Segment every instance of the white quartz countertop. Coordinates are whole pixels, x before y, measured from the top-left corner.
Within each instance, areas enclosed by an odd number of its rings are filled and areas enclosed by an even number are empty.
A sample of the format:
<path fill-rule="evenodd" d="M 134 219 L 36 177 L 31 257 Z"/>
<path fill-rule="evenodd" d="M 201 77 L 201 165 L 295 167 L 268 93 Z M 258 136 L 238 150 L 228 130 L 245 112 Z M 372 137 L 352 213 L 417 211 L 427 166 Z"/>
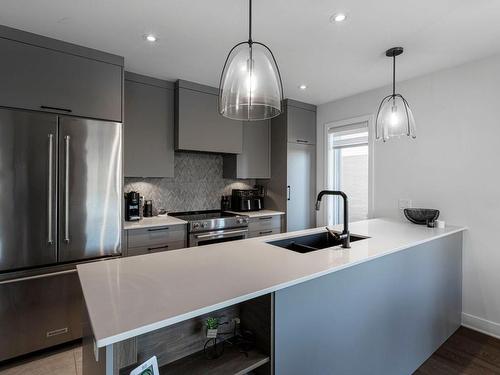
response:
<path fill-rule="evenodd" d="M 170 225 L 168 226 L 188 224 L 183 220 L 167 215 L 162 216 L 148 217 L 142 219 L 138 221 L 128 221 L 124 222 L 124 229 L 126 230 L 135 229 L 139 229 Z"/>
<path fill-rule="evenodd" d="M 263 209 L 264 210 L 254 211 L 239 212 L 235 211 L 227 211 L 227 212 L 236 214 L 249 216 L 251 218 L 256 218 L 270 216 L 284 215 L 285 213 L 284 212 L 271 210 Z"/>
<path fill-rule="evenodd" d="M 382 219 L 374 219 L 350 224 L 350 233 L 371 237 L 365 240 L 353 242 L 350 250 L 335 247 L 302 254 L 268 244 L 269 241 L 319 232 L 326 230 L 321 228 L 190 248 L 93 263 L 82 264 L 77 266 L 84 296 L 97 346 L 102 347 L 234 304 L 288 287 L 448 235 L 465 230 L 463 227 L 448 226 L 441 229 Z"/>

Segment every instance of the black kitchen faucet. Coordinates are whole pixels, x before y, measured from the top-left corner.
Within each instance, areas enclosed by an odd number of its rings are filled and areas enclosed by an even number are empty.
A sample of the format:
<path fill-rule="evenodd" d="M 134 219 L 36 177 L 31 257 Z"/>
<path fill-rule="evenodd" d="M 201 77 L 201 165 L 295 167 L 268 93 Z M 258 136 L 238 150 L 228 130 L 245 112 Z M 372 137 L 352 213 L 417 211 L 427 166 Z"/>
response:
<path fill-rule="evenodd" d="M 322 190 L 318 195 L 315 208 L 318 212 L 320 209 L 321 201 L 323 196 L 326 195 L 341 196 L 343 199 L 343 224 L 344 228 L 341 234 L 334 233 L 329 230 L 330 234 L 332 234 L 338 240 L 342 241 L 342 248 L 350 248 L 350 234 L 348 228 L 349 224 L 348 219 L 348 198 L 346 194 L 341 191 L 327 190 Z"/>

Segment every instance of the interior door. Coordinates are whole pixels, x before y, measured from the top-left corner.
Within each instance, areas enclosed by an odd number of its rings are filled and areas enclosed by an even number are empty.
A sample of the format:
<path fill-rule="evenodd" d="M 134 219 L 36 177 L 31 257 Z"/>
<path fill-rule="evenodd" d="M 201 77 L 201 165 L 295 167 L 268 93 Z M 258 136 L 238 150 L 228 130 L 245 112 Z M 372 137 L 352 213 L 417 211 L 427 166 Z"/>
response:
<path fill-rule="evenodd" d="M 59 226 L 59 258 L 61 262 L 115 255 L 121 253 L 121 231 L 123 198 L 122 191 L 122 124 L 109 122 L 62 117 L 59 120 L 59 174 L 60 186 L 59 199 L 60 205 Z"/>
<path fill-rule="evenodd" d="M 315 227 L 315 209 L 314 205 L 315 193 L 315 162 L 316 154 L 314 145 L 307 145 L 292 143 L 288 143 L 287 177 L 288 183 L 287 190 L 287 231 L 293 231 L 306 229 Z"/>
<path fill-rule="evenodd" d="M 0 219 L 0 272 L 54 263 L 57 261 L 56 234 L 56 178 L 57 116 L 5 109 L 0 109 L 0 208 L 2 212 Z"/>

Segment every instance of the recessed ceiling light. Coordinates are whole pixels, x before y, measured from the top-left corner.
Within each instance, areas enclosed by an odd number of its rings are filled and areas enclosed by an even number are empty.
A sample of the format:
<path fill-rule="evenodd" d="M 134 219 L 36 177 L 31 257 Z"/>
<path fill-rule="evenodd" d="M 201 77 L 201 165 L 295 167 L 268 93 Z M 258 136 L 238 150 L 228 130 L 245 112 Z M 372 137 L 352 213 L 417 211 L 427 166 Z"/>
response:
<path fill-rule="evenodd" d="M 156 42 L 157 40 L 156 36 L 155 36 L 152 34 L 147 34 L 146 36 L 145 34 L 145 39 L 150 42 Z"/>
<path fill-rule="evenodd" d="M 304 90 L 308 87 L 304 84 L 300 84 L 302 85 L 299 85 L 299 89 Z"/>
<path fill-rule="evenodd" d="M 333 14 L 330 18 L 330 22 L 334 22 L 337 23 L 342 22 L 346 20 L 347 16 L 345 13 L 335 13 L 337 14 Z"/>

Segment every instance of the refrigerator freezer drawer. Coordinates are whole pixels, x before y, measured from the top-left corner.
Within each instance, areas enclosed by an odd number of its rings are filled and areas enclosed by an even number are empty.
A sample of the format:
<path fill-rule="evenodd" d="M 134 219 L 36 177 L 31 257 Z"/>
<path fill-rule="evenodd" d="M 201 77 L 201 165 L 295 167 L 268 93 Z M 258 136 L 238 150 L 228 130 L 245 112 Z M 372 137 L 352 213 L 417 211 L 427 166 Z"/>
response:
<path fill-rule="evenodd" d="M 0 361 L 77 339 L 81 338 L 81 316 L 83 297 L 76 269 L 69 272 L 24 279 L 20 281 L 11 280 L 0 284 L 0 330 L 1 334 L 0 347 Z"/>

